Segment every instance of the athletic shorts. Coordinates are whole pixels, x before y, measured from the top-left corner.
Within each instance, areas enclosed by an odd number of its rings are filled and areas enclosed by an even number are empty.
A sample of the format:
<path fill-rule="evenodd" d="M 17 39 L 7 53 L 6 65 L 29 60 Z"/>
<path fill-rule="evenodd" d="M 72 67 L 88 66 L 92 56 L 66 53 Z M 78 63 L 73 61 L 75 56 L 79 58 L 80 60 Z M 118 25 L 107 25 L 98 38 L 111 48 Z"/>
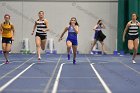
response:
<path fill-rule="evenodd" d="M 11 44 L 12 44 L 12 38 L 8 38 L 2 37 L 2 43 Z"/>
<path fill-rule="evenodd" d="M 68 41 L 72 42 L 72 45 L 77 46 L 78 45 L 78 41 L 77 40 L 73 40 L 68 38 L 67 37 L 66 42 Z"/>
<path fill-rule="evenodd" d="M 98 41 L 105 41 L 103 40 L 107 37 L 101 32 L 103 31 L 95 31 L 94 39 L 96 39 Z"/>
<path fill-rule="evenodd" d="M 40 33 L 36 33 L 36 35 L 34 35 L 40 37 L 41 40 L 47 39 L 47 35 L 41 35 Z"/>
<path fill-rule="evenodd" d="M 134 42 L 134 40 L 139 38 L 139 35 L 128 35 L 128 40 L 133 40 Z"/>

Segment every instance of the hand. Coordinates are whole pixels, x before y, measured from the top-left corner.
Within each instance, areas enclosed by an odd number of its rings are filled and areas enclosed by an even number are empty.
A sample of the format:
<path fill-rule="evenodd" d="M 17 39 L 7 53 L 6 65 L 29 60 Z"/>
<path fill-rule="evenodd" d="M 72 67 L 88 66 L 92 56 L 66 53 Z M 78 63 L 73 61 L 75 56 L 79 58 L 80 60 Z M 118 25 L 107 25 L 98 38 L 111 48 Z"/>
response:
<path fill-rule="evenodd" d="M 74 22 L 73 24 L 71 24 L 74 29 L 75 25 Z"/>
<path fill-rule="evenodd" d="M 59 38 L 58 42 L 59 40 L 59 43 L 62 39 L 63 38 Z"/>
<path fill-rule="evenodd" d="M 139 28 L 140 27 L 140 23 L 138 23 Z"/>
<path fill-rule="evenodd" d="M 125 38 L 123 38 L 123 42 L 125 42 Z"/>
<path fill-rule="evenodd" d="M 102 23 L 99 24 L 100 26 L 104 24 Z"/>
<path fill-rule="evenodd" d="M 30 34 L 33 35 L 34 35 L 34 31 Z"/>
<path fill-rule="evenodd" d="M 129 28 L 131 25 L 131 23 L 126 24 L 128 25 Z"/>
<path fill-rule="evenodd" d="M 41 30 L 44 32 L 46 32 L 46 30 Z"/>
<path fill-rule="evenodd" d="M 14 41 L 14 37 L 12 37 L 12 41 Z"/>
<path fill-rule="evenodd" d="M 0 35 L 1 34 L 4 32 L 0 31 Z"/>

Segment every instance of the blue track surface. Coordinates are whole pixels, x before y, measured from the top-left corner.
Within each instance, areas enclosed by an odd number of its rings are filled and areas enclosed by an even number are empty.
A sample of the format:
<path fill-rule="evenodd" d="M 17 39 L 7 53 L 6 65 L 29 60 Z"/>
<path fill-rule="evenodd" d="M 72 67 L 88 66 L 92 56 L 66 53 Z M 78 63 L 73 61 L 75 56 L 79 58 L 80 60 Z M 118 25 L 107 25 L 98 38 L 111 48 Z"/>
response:
<path fill-rule="evenodd" d="M 140 93 L 140 56 L 137 56 L 136 60 L 137 64 L 132 64 L 131 61 L 131 55 L 120 56 L 108 55 L 98 55 L 100 56 L 92 55 L 80 55 L 80 53 L 77 57 L 77 64 L 75 65 L 72 64 L 72 60 L 68 61 L 67 59 L 67 55 L 45 55 L 47 54 L 42 55 L 42 59 L 39 64 L 35 55 L 14 54 L 10 54 L 10 64 L 3 64 L 4 60 L 3 56 L 1 54 L 0 57 L 0 93 Z"/>

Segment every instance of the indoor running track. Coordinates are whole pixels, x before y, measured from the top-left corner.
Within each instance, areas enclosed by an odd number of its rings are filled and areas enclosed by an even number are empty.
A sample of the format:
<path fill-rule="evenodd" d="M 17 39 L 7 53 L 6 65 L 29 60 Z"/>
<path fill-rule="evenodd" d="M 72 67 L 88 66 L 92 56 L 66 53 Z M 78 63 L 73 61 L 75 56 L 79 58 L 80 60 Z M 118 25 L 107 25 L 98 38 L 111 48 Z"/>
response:
<path fill-rule="evenodd" d="M 3 56 L 1 54 L 0 57 L 0 93 L 140 93 L 140 56 L 137 56 L 136 60 L 138 64 L 132 64 L 131 61 L 131 56 L 129 55 L 122 56 L 106 55 L 77 55 L 77 64 L 75 65 L 72 64 L 72 60 L 68 61 L 67 59 L 67 55 L 45 55 L 47 54 L 42 55 L 42 59 L 39 64 L 35 55 L 13 54 L 12 54 L 8 57 L 10 57 L 10 64 L 3 64 L 4 60 Z"/>

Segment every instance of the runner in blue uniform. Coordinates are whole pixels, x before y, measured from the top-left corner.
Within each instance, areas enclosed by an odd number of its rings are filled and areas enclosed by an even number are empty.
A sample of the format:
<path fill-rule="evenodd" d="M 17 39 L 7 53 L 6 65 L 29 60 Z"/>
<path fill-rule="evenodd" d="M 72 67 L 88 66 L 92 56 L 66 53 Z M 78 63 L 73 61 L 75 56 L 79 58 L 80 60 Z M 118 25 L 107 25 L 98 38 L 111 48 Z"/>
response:
<path fill-rule="evenodd" d="M 77 48 L 78 44 L 77 35 L 79 31 L 79 25 L 75 17 L 72 17 L 69 24 L 69 25 L 70 26 L 65 28 L 63 33 L 61 35 L 59 39 L 59 41 L 63 39 L 62 38 L 67 31 L 68 31 L 68 35 L 66 40 L 67 50 L 68 56 L 68 60 L 70 60 L 70 50 L 72 46 L 73 52 L 73 64 L 76 64 L 76 60 Z"/>

